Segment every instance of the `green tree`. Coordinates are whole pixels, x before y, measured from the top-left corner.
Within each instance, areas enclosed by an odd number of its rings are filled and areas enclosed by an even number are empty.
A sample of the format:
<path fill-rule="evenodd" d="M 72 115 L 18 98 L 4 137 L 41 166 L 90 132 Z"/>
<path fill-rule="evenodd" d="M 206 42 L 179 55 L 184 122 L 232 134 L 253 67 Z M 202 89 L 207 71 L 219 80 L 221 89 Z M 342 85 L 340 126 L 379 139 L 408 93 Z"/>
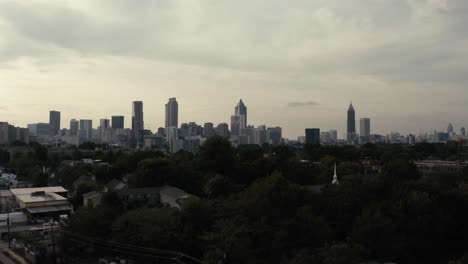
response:
<path fill-rule="evenodd" d="M 225 175 L 231 174 L 234 165 L 234 161 L 233 150 L 230 142 L 226 139 L 218 136 L 214 136 L 206 140 L 206 141 L 200 148 L 195 158 L 198 168 L 205 172 L 213 172 Z"/>

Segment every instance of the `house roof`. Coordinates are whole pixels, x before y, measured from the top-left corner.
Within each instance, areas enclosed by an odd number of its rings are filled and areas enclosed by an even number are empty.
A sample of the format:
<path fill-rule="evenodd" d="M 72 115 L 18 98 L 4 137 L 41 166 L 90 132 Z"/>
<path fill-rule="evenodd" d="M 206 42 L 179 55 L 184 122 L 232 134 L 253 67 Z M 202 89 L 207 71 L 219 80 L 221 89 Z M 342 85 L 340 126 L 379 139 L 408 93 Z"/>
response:
<path fill-rule="evenodd" d="M 55 193 L 50 192 L 52 193 L 45 193 L 36 195 L 30 194 L 15 195 L 17 199 L 24 203 L 33 203 L 42 202 L 63 201 L 67 201 L 67 198 L 61 196 Z"/>
<path fill-rule="evenodd" d="M 187 198 L 191 197 L 192 195 L 189 194 L 182 190 L 175 187 L 169 186 L 163 186 L 162 188 L 161 186 L 160 194 L 165 195 L 174 199 Z"/>
<path fill-rule="evenodd" d="M 115 179 L 112 180 L 106 184 L 106 188 L 110 190 L 119 190 L 126 189 L 128 185 L 119 180 Z"/>
<path fill-rule="evenodd" d="M 93 191 L 83 194 L 83 198 L 86 199 L 90 199 L 94 198 L 98 196 L 101 196 L 102 194 L 101 192 Z"/>

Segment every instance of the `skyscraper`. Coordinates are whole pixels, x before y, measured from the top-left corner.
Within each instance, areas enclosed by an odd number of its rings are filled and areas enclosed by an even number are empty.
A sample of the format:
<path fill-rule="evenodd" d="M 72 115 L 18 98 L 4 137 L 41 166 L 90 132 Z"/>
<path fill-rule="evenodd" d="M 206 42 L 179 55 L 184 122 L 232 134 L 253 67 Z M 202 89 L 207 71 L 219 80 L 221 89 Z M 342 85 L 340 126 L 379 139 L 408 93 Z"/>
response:
<path fill-rule="evenodd" d="M 124 129 L 124 116 L 112 116 L 112 124 L 111 124 L 113 129 Z"/>
<path fill-rule="evenodd" d="M 244 124 L 244 120 L 245 116 L 243 115 L 232 115 L 231 118 L 231 137 L 239 137 L 241 134 L 242 125 Z"/>
<path fill-rule="evenodd" d="M 320 129 L 318 128 L 308 128 L 310 129 L 305 129 L 306 143 L 307 144 L 315 145 L 319 145 L 320 143 Z"/>
<path fill-rule="evenodd" d="M 364 138 L 366 138 L 370 137 L 370 118 L 361 118 L 360 121 L 360 136 Z"/>
<path fill-rule="evenodd" d="M 80 120 L 80 124 L 79 131 L 80 142 L 84 142 L 89 141 L 92 139 L 92 120 Z"/>
<path fill-rule="evenodd" d="M 351 102 L 350 104 L 347 113 L 347 137 L 348 141 L 352 141 L 354 138 L 356 133 L 355 124 L 355 111 L 353 106 Z"/>
<path fill-rule="evenodd" d="M 76 136 L 78 135 L 79 127 L 79 121 L 75 120 L 77 119 L 72 119 L 70 122 L 70 136 Z"/>
<path fill-rule="evenodd" d="M 450 136 L 451 132 L 452 134 L 454 130 L 452 125 L 450 122 L 447 129 L 447 132 Z"/>
<path fill-rule="evenodd" d="M 243 121 L 242 125 L 241 123 L 241 128 L 246 128 L 247 126 L 247 108 L 243 102 L 241 98 L 240 100 L 236 107 L 235 108 L 235 115 L 240 115 L 244 116 Z"/>
<path fill-rule="evenodd" d="M 49 120 L 50 130 L 50 134 L 51 136 L 55 136 L 59 134 L 61 118 L 61 116 L 60 112 L 52 110 L 51 112 L 50 110 Z"/>
<path fill-rule="evenodd" d="M 168 102 L 165 106 L 165 126 L 166 128 L 171 127 L 178 127 L 178 104 L 176 100 L 176 98 L 170 98 Z"/>
<path fill-rule="evenodd" d="M 143 102 L 141 101 L 134 101 L 132 105 L 132 134 L 133 144 L 136 146 L 143 145 L 143 138 L 142 133 L 144 129 L 144 121 L 143 106 Z"/>
<path fill-rule="evenodd" d="M 466 131 L 464 127 L 461 127 L 460 132 L 461 135 L 464 136 L 466 135 Z"/>

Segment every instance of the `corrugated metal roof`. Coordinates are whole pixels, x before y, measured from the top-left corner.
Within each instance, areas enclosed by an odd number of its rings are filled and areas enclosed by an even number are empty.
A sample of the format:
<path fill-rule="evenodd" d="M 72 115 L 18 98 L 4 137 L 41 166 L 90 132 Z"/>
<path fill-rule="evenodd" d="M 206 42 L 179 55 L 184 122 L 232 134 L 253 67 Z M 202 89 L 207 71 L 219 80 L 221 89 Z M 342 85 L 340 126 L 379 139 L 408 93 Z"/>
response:
<path fill-rule="evenodd" d="M 46 206 L 38 207 L 26 208 L 27 211 L 32 214 L 41 213 L 53 212 L 66 211 L 71 211 L 71 206 L 68 204 L 64 204 L 62 205 Z"/>

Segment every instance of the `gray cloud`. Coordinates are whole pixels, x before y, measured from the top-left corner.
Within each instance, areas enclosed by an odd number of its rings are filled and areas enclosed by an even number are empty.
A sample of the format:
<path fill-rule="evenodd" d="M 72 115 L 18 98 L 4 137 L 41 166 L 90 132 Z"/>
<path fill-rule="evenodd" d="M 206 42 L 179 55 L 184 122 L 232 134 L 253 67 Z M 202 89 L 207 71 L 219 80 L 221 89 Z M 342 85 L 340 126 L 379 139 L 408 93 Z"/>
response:
<path fill-rule="evenodd" d="M 291 3 L 280 0 L 231 1 L 227 0 L 138 0 L 22 1 L 0 0 L 0 77 L 11 82 L 10 97 L 17 97 L 26 86 L 34 90 L 40 81 L 58 83 L 57 87 L 68 87 L 68 83 L 80 83 L 82 78 L 90 78 L 89 89 L 101 90 L 104 82 L 119 91 L 137 89 L 132 86 L 160 86 L 158 93 L 177 90 L 193 97 L 207 93 L 210 85 L 221 94 L 254 98 L 268 96 L 257 101 L 267 109 L 267 104 L 282 105 L 284 94 L 291 94 L 291 98 L 313 98 L 321 103 L 320 109 L 346 109 L 349 99 L 357 102 L 361 114 L 387 111 L 396 113 L 395 119 L 417 110 L 430 116 L 442 104 L 451 109 L 442 116 L 447 119 L 458 111 L 463 111 L 463 102 L 467 103 L 466 86 L 468 79 L 468 30 L 468 0 L 298 0 Z M 288 103 L 288 108 L 317 106 L 317 102 L 300 101 Z M 28 70 L 33 71 L 38 68 L 42 70 L 40 77 L 22 78 Z M 77 91 L 82 87 L 61 88 L 65 95 Z M 18 81 L 10 77 L 15 71 L 22 82 L 22 88 L 18 88 Z M 456 105 L 448 103 L 456 97 L 461 103 Z M 120 82 L 110 83 L 117 76 L 123 78 Z M 77 71 L 82 69 L 89 75 L 78 75 Z M 301 124 L 297 121 L 297 131 L 302 131 Z M 307 121 L 309 116 L 295 116 Z M 342 112 L 336 112 L 333 116 L 342 117 Z M 325 119 L 323 125 L 334 126 Z M 124 87 L 127 81 L 131 87 Z M 122 92 L 128 96 L 132 92 Z"/>
<path fill-rule="evenodd" d="M 299 107 L 312 107 L 319 106 L 320 104 L 316 102 L 312 101 L 303 101 L 305 102 L 293 101 L 295 102 L 290 102 L 288 103 L 288 107 L 294 108 Z"/>

